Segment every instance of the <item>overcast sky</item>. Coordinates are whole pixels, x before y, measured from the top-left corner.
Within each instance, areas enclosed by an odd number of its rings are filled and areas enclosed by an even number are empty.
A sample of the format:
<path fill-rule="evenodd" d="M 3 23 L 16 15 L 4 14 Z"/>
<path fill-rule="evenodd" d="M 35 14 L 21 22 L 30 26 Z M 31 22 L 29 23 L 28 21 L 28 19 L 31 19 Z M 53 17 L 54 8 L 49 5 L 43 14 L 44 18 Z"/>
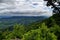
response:
<path fill-rule="evenodd" d="M 9 16 L 10 15 L 15 16 L 13 15 L 18 16 L 35 16 L 33 15 L 38 16 L 44 15 L 49 16 L 53 15 L 52 14 L 52 9 L 51 8 L 46 6 L 46 2 L 45 2 L 42 0 L 0 0 L 0 15 L 2 16 L 4 15 Z M 24 13 L 21 13 L 22 12 Z"/>

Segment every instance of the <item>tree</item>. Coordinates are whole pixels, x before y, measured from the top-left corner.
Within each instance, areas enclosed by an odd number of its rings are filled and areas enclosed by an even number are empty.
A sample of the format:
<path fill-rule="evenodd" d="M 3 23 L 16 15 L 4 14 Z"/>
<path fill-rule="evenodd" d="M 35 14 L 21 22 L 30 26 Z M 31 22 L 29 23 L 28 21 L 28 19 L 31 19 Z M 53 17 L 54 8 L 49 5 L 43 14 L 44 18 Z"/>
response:
<path fill-rule="evenodd" d="M 48 27 L 47 29 L 47 27 L 44 22 L 39 29 L 33 30 L 30 31 L 24 34 L 22 40 L 57 40 L 57 38 L 52 31 L 51 33 Z"/>
<path fill-rule="evenodd" d="M 20 38 L 21 39 L 23 34 L 25 33 L 25 27 L 23 25 L 17 24 L 15 26 L 14 24 L 13 31 L 13 32 L 16 38 Z"/>
<path fill-rule="evenodd" d="M 55 23 L 56 24 L 52 25 L 52 27 L 50 29 L 51 32 L 55 32 L 54 33 L 57 37 L 58 40 L 60 40 L 60 26 Z"/>
<path fill-rule="evenodd" d="M 54 8 L 53 12 L 56 13 L 60 13 L 60 7 L 58 6 L 60 6 L 60 2 L 57 2 L 57 0 L 46 0 L 44 1 L 48 1 L 47 4 L 47 6 L 52 6 Z M 55 5 L 55 2 L 59 3 L 58 4 L 58 5 Z"/>
<path fill-rule="evenodd" d="M 17 24 L 13 26 L 13 30 L 11 31 L 8 30 L 3 32 L 3 35 L 5 39 L 6 40 L 17 39 L 15 38 L 21 39 L 23 35 L 25 32 L 25 27 L 23 25 Z"/>

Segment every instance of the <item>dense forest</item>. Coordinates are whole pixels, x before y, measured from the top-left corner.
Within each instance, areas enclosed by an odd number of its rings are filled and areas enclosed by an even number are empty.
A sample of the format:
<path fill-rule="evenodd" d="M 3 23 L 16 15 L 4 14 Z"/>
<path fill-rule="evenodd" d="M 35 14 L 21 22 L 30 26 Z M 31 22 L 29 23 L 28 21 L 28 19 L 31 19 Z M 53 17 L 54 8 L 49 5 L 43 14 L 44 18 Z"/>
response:
<path fill-rule="evenodd" d="M 60 40 L 60 14 L 54 14 L 53 16 L 45 20 L 44 20 L 41 22 L 38 21 L 33 23 L 26 26 L 21 24 L 17 24 L 12 27 L 7 28 L 3 30 L 4 29 L 0 29 L 0 40 Z"/>

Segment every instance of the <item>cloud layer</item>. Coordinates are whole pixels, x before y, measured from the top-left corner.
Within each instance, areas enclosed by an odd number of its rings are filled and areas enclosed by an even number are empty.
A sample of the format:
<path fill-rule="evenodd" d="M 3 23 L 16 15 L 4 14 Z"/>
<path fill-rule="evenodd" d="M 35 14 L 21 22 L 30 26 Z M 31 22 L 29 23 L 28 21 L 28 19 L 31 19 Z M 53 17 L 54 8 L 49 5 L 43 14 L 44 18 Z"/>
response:
<path fill-rule="evenodd" d="M 8 15 L 13 16 L 37 16 L 46 15 L 49 16 L 47 15 L 51 16 L 52 15 L 52 11 L 50 7 L 47 7 L 45 6 L 46 4 L 47 3 L 42 0 L 0 0 L 0 15 L 5 16 L 3 15 L 10 16 Z M 49 13 L 50 13 L 50 14 L 49 15 Z"/>

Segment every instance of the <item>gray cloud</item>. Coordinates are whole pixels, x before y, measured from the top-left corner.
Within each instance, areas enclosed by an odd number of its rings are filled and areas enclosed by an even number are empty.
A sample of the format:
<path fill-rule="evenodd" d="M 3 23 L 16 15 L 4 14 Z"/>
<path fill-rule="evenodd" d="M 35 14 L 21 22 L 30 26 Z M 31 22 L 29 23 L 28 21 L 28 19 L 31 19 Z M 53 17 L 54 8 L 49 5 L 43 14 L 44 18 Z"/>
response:
<path fill-rule="evenodd" d="M 48 17 L 48 15 L 51 16 L 52 14 L 52 10 L 44 5 L 47 3 L 42 0 L 33 0 L 35 1 L 30 0 L 26 1 L 28 0 L 0 0 L 0 15 L 6 15 L 7 16 L 8 15 L 15 16 L 13 15 L 18 16 L 35 16 L 33 15 L 38 16 L 45 15 L 46 14 Z M 39 4 L 37 5 L 33 5 L 34 3 Z M 26 14 L 26 12 L 27 12 L 27 13 Z M 49 15 L 49 13 L 50 13 L 50 14 Z M 44 13 L 44 12 L 45 12 L 45 13 Z"/>

